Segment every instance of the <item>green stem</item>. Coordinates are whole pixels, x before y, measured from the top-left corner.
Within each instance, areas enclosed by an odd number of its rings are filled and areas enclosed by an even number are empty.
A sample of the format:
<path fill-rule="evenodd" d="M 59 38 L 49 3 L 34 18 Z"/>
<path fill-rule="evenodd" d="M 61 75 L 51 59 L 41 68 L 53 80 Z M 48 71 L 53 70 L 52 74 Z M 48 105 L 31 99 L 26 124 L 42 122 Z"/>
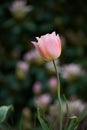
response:
<path fill-rule="evenodd" d="M 55 69 L 57 77 L 58 83 L 58 100 L 60 113 L 60 130 L 62 130 L 62 104 L 60 94 L 60 83 L 59 74 L 58 74 L 56 65 L 54 59 L 53 62 Z"/>

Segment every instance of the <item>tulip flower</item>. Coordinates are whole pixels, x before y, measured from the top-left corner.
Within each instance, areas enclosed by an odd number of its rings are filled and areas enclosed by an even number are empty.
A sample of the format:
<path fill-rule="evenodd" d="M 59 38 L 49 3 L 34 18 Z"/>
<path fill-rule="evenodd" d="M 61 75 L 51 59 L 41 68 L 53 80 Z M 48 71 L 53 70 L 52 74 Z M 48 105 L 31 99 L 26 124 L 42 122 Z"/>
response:
<path fill-rule="evenodd" d="M 52 82 L 51 80 L 52 87 L 58 85 L 57 89 L 58 99 L 59 108 L 57 116 L 58 114 L 59 116 L 59 125 L 58 123 L 59 130 L 69 130 L 77 128 L 77 127 L 79 123 L 79 122 L 77 123 L 78 120 L 76 116 L 72 116 L 71 118 L 72 120 L 69 125 L 69 121 L 68 119 L 69 115 L 69 112 L 68 103 L 65 96 L 64 97 L 65 101 L 65 105 L 66 111 L 65 109 L 66 115 L 65 129 L 64 127 L 63 129 L 63 102 L 62 104 L 60 89 L 61 89 L 60 84 L 60 80 L 58 70 L 56 64 L 55 59 L 59 57 L 61 53 L 61 41 L 59 35 L 55 35 L 57 34 L 54 31 L 53 33 L 44 35 L 39 38 L 40 37 L 36 37 L 37 41 L 38 42 L 32 42 L 40 54 L 43 58 L 43 59 L 47 61 L 51 61 L 52 59 L 55 70 L 57 78 L 57 81 L 53 79 L 52 78 Z M 43 106 L 48 105 L 50 101 L 49 99 L 51 99 L 47 96 L 48 97 L 43 96 L 38 98 L 35 101 L 36 106 L 39 107 L 37 110 L 38 119 L 43 129 L 51 130 L 50 129 L 50 128 L 44 121 L 40 115 L 39 108 Z M 84 113 L 86 117 L 87 112 L 86 115 L 84 111 L 83 115 Z M 77 105 L 79 106 L 79 102 Z M 75 122 L 76 120 L 76 124 L 75 126 Z M 71 107 L 70 111 L 72 109 Z M 77 71 L 77 66 L 76 69 Z M 72 74 L 71 72 L 70 74 Z M 44 104 L 46 105 L 43 105 Z M 55 114 L 55 111 L 54 112 Z"/>
<path fill-rule="evenodd" d="M 38 42 L 32 42 L 40 54 L 44 60 L 48 61 L 52 61 L 53 60 L 54 67 L 57 75 L 58 85 L 58 101 L 60 109 L 60 130 L 62 130 L 62 104 L 60 94 L 60 85 L 59 74 L 58 73 L 56 64 L 54 60 L 58 58 L 60 56 L 61 52 L 61 42 L 60 38 L 58 34 L 56 36 L 56 34 L 54 31 L 53 33 L 44 35 L 39 38 L 40 37 L 36 37 L 37 41 Z"/>
<path fill-rule="evenodd" d="M 36 37 L 37 41 L 38 42 L 32 42 L 36 48 L 37 49 L 44 60 L 49 61 L 53 60 L 59 57 L 61 53 L 61 43 L 60 38 L 58 34 L 56 36 L 56 34 L 54 31 L 53 33 L 44 35 L 39 38 L 40 37 Z"/>

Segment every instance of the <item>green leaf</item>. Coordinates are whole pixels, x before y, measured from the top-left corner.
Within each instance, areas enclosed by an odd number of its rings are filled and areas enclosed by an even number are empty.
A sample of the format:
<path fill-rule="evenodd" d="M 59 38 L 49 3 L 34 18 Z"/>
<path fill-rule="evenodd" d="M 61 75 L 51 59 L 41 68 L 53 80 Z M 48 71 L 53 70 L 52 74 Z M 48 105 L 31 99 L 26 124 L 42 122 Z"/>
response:
<path fill-rule="evenodd" d="M 67 130 L 76 130 L 78 126 L 78 119 L 76 118 L 72 118 L 72 121 L 71 121 Z"/>
<path fill-rule="evenodd" d="M 69 111 L 68 102 L 64 94 L 64 97 L 66 105 L 66 121 L 64 130 L 67 130 L 68 125 L 68 121 Z"/>
<path fill-rule="evenodd" d="M 37 112 L 38 119 L 40 123 L 43 130 L 50 130 L 48 126 L 45 122 L 40 116 L 39 108 L 38 107 Z"/>
<path fill-rule="evenodd" d="M 13 106 L 11 105 L 7 106 L 1 106 L 0 109 L 0 124 L 4 122 L 6 118 L 8 113 L 14 110 Z"/>
<path fill-rule="evenodd" d="M 79 124 L 87 115 L 87 110 L 84 110 L 80 117 L 78 119 Z"/>
<path fill-rule="evenodd" d="M 67 130 L 76 130 L 79 124 L 87 115 L 87 110 L 84 110 L 80 117 L 78 118 L 74 117 L 76 116 L 72 117 L 72 121 L 71 121 L 69 126 Z"/>

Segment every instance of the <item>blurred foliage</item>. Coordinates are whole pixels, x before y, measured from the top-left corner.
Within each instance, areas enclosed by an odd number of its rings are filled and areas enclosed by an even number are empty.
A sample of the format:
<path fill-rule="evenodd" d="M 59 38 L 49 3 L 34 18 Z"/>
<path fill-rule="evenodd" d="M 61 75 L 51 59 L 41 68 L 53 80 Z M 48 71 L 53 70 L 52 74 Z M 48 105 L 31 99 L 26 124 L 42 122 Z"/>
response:
<path fill-rule="evenodd" d="M 84 76 L 80 77 L 74 82 L 69 82 L 61 78 L 62 93 L 66 93 L 67 97 L 70 97 L 71 95 L 75 95 L 80 98 L 86 101 L 87 101 L 87 77 L 86 73 L 87 65 L 87 38 L 86 34 L 87 30 L 87 1 L 79 0 L 75 1 L 71 0 L 38 0 L 38 2 L 35 0 L 27 0 L 26 5 L 32 7 L 31 11 L 30 11 L 21 19 L 17 17 L 16 18 L 10 9 L 11 5 L 12 7 L 13 0 L 0 0 L 0 105 L 7 104 L 13 104 L 15 108 L 15 112 L 14 116 L 16 119 L 19 118 L 19 115 L 21 111 L 25 106 L 29 106 L 34 111 L 35 109 L 33 101 L 34 95 L 32 88 L 34 82 L 39 81 L 41 82 L 43 90 L 41 91 L 45 92 L 49 92 L 47 85 L 48 78 L 49 80 L 52 75 L 55 75 L 55 73 L 51 73 L 47 71 L 45 67 L 45 63 L 39 64 L 36 63 L 38 62 L 29 62 L 29 68 L 27 74 L 23 73 L 20 71 L 16 70 L 17 66 L 17 63 L 24 60 L 24 55 L 31 50 L 32 50 L 33 46 L 30 41 L 34 41 L 36 36 L 40 36 L 47 33 L 50 33 L 55 30 L 58 33 L 62 36 L 64 44 L 63 45 L 62 54 L 60 58 L 60 65 L 73 63 L 80 64 L 82 68 L 83 68 L 85 72 Z M 55 96 L 52 97 L 55 98 Z"/>

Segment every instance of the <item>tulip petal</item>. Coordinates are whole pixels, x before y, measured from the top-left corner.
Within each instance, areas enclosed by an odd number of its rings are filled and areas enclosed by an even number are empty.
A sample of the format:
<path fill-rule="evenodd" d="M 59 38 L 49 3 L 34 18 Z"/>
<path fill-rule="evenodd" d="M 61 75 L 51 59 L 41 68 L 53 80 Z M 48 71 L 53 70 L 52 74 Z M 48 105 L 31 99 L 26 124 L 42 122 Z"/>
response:
<path fill-rule="evenodd" d="M 50 61 L 48 60 L 52 60 L 55 59 L 59 57 L 61 53 L 61 43 L 59 35 L 55 35 L 57 34 L 54 32 L 50 34 L 49 33 L 40 37 L 41 38 L 37 37 L 35 38 L 39 41 L 35 42 L 32 42 L 39 52 L 44 59 Z"/>

